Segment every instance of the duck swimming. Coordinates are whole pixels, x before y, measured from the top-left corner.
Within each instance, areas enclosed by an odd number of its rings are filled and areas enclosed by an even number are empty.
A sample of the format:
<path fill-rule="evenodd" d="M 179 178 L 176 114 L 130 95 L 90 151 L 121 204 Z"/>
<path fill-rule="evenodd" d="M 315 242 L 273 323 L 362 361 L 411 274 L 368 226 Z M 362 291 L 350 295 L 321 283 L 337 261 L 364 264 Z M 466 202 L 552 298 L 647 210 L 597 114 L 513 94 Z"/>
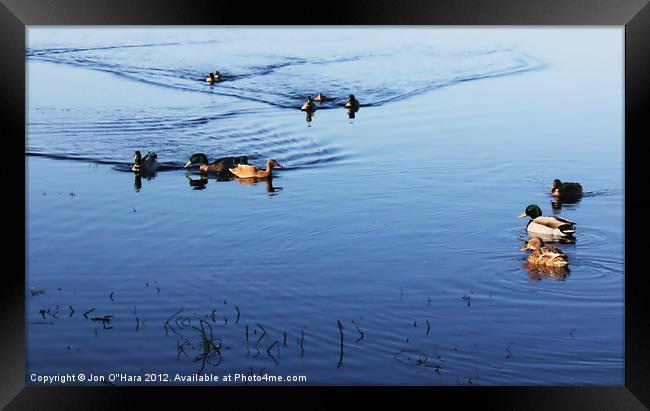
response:
<path fill-rule="evenodd" d="M 579 199 L 583 193 L 581 184 L 573 182 L 568 182 L 562 183 L 559 179 L 555 179 L 552 184 L 551 193 L 554 197 L 559 198 L 565 200 L 570 200 Z"/>
<path fill-rule="evenodd" d="M 333 99 L 331 98 L 325 97 L 322 93 L 319 93 L 314 99 L 315 101 L 322 102 L 329 101 Z"/>
<path fill-rule="evenodd" d="M 210 83 L 214 83 L 218 81 L 218 78 L 214 76 L 216 75 L 212 73 L 209 73 L 206 79 L 206 82 Z"/>
<path fill-rule="evenodd" d="M 265 170 L 262 170 L 257 167 L 250 165 L 239 164 L 237 167 L 229 169 L 231 173 L 240 178 L 272 178 L 272 169 L 275 167 L 284 168 L 276 160 L 272 159 L 267 161 Z"/>
<path fill-rule="evenodd" d="M 134 163 L 132 167 L 132 171 L 139 173 L 151 173 L 155 172 L 158 166 L 157 158 L 157 154 L 152 152 L 147 153 L 143 158 L 140 151 L 135 151 L 134 159 Z"/>
<path fill-rule="evenodd" d="M 553 268 L 566 267 L 568 264 L 568 258 L 565 253 L 556 247 L 547 247 L 541 238 L 533 237 L 528 242 L 521 250 L 532 250 L 531 254 L 528 256 L 527 260 L 529 264 L 534 266 L 555 267 Z"/>
<path fill-rule="evenodd" d="M 312 112 L 316 110 L 317 108 L 311 96 L 309 96 L 306 101 L 301 108 L 302 111 Z"/>
<path fill-rule="evenodd" d="M 355 112 L 358 111 L 360 105 L 359 101 L 355 98 L 355 96 L 351 94 L 348 99 L 348 100 L 345 105 L 346 108 L 354 110 Z"/>
<path fill-rule="evenodd" d="M 239 164 L 245 164 L 248 160 L 248 156 L 225 157 L 217 159 L 212 163 L 209 163 L 207 156 L 202 153 L 196 153 L 191 155 L 186 164 L 185 163 L 185 168 L 196 165 L 199 165 L 199 171 L 206 173 L 212 173 L 220 175 L 229 175 L 229 168 L 233 167 Z"/>
<path fill-rule="evenodd" d="M 533 204 L 528 206 L 522 214 L 517 217 L 521 218 L 527 216 L 531 218 L 526 227 L 528 233 L 540 236 L 544 236 L 550 240 L 565 239 L 572 239 L 575 232 L 575 222 L 556 216 L 542 216 L 542 212 L 539 206 Z"/>

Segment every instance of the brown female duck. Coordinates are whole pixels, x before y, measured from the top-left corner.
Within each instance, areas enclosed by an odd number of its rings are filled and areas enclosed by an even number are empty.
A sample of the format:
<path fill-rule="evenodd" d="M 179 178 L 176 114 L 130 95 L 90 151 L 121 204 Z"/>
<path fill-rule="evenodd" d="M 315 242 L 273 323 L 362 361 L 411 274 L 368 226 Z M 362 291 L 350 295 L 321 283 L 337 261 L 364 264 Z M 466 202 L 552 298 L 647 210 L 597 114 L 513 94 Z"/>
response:
<path fill-rule="evenodd" d="M 237 177 L 242 178 L 272 178 L 272 169 L 275 167 L 283 168 L 276 160 L 272 159 L 267 161 L 265 170 L 262 170 L 257 167 L 250 165 L 239 164 L 236 168 L 230 168 L 230 172 Z"/>
<path fill-rule="evenodd" d="M 573 182 L 561 182 L 559 179 L 555 179 L 552 184 L 551 193 L 554 197 L 562 199 L 577 199 L 581 197 L 583 193 L 581 184 Z"/>
<path fill-rule="evenodd" d="M 528 242 L 521 250 L 533 250 L 527 259 L 529 265 L 535 266 L 552 267 L 558 268 L 561 267 L 566 267 L 568 264 L 568 256 L 556 247 L 546 246 L 541 238 L 533 237 Z"/>

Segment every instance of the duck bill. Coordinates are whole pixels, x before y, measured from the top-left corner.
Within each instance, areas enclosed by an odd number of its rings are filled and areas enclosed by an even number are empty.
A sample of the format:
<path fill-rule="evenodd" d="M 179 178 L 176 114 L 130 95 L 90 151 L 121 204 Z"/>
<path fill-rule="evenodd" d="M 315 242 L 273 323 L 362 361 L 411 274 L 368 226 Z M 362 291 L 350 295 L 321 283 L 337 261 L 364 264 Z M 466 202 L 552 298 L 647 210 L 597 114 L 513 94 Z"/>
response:
<path fill-rule="evenodd" d="M 521 213 L 518 217 L 518 218 L 522 218 L 526 216 L 526 213 L 525 212 Z"/>
<path fill-rule="evenodd" d="M 527 245 L 523 247 L 520 249 L 523 251 L 530 249 L 531 248 Z"/>
<path fill-rule="evenodd" d="M 192 162 L 191 161 L 187 161 L 187 162 L 184 166 L 184 168 L 187 168 L 192 165 Z"/>
<path fill-rule="evenodd" d="M 281 164 L 276 162 L 276 166 L 280 168 L 284 168 Z"/>

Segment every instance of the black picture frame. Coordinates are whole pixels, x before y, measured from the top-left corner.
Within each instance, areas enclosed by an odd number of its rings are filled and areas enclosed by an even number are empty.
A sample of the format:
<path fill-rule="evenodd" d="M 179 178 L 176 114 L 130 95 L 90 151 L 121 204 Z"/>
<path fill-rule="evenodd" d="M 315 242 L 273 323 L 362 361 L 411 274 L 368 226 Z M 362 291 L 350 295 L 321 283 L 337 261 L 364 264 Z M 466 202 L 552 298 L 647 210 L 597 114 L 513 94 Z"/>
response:
<path fill-rule="evenodd" d="M 2 249 L 5 273 L 2 279 L 0 359 L 0 405 L 9 409 L 35 409 L 120 408 L 178 395 L 181 389 L 186 400 L 204 399 L 209 404 L 220 404 L 225 396 L 242 401 L 239 406 L 249 405 L 251 391 L 269 404 L 285 405 L 295 401 L 303 407 L 318 408 L 331 401 L 331 406 L 346 405 L 341 396 L 363 395 L 365 400 L 403 399 L 405 406 L 418 398 L 428 405 L 444 404 L 465 405 L 469 402 L 497 409 L 644 409 L 650 406 L 649 340 L 648 289 L 644 280 L 644 236 L 650 204 L 643 192 L 647 186 L 645 162 L 649 151 L 647 118 L 650 110 L 650 7 L 647 0 L 554 0 L 540 1 L 502 0 L 482 1 L 462 0 L 442 2 L 386 1 L 279 4 L 275 2 L 199 1 L 57 0 L 1 0 L 0 9 L 0 71 L 3 141 L 10 157 L 1 171 L 5 187 L 0 206 L 10 226 L 5 232 L 6 244 Z M 263 24 L 302 25 L 306 23 L 346 25 L 547 25 L 596 25 L 625 26 L 625 387 L 383 387 L 379 388 L 315 387 L 290 388 L 286 387 L 180 387 L 168 388 L 90 387 L 30 387 L 25 385 L 25 242 L 25 26 L 48 25 L 258 25 Z"/>

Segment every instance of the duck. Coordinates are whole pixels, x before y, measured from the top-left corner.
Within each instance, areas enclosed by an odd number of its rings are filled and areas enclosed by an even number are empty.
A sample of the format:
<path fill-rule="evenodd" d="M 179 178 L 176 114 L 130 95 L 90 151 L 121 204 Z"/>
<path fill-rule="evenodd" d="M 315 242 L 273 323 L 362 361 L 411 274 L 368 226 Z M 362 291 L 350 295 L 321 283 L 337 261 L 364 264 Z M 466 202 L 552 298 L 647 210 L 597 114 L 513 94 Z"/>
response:
<path fill-rule="evenodd" d="M 315 101 L 322 102 L 329 101 L 333 99 L 326 97 L 321 93 L 319 93 L 314 99 Z"/>
<path fill-rule="evenodd" d="M 136 150 L 134 157 L 134 163 L 132 167 L 132 171 L 139 173 L 151 173 L 155 172 L 158 166 L 157 158 L 157 154 L 152 152 L 148 152 L 143 158 L 141 152 Z"/>
<path fill-rule="evenodd" d="M 541 238 L 537 237 L 532 237 L 525 246 L 520 249 L 523 250 L 532 250 L 527 259 L 529 265 L 538 267 L 540 266 L 558 268 L 568 266 L 568 256 L 557 247 L 546 246 Z"/>
<path fill-rule="evenodd" d="M 358 100 L 356 99 L 354 95 L 350 94 L 348 100 L 345 105 L 346 108 L 356 111 L 359 109 L 360 104 Z"/>
<path fill-rule="evenodd" d="M 275 167 L 282 168 L 284 167 L 274 159 L 271 159 L 267 161 L 265 170 L 262 170 L 257 167 L 250 165 L 240 164 L 234 168 L 230 168 L 230 172 L 237 177 L 242 178 L 272 178 L 272 169 Z"/>
<path fill-rule="evenodd" d="M 215 69 L 214 76 L 216 80 L 221 80 L 222 78 L 222 73 L 221 75 L 220 71 L 216 70 Z"/>
<path fill-rule="evenodd" d="M 583 192 L 581 184 L 574 182 L 562 182 L 558 179 L 554 179 L 552 184 L 551 193 L 554 197 L 564 199 L 577 199 L 581 197 Z"/>
<path fill-rule="evenodd" d="M 229 175 L 229 168 L 233 167 L 239 164 L 244 164 L 248 162 L 248 157 L 246 156 L 225 157 L 216 159 L 213 163 L 209 163 L 207 156 L 202 153 L 196 153 L 191 155 L 184 167 L 187 168 L 195 165 L 199 165 L 199 170 L 204 173 L 212 173 L 220 175 Z"/>
<path fill-rule="evenodd" d="M 311 96 L 309 96 L 306 101 L 301 108 L 302 111 L 312 112 L 316 110 L 317 108 Z"/>
<path fill-rule="evenodd" d="M 214 73 L 209 73 L 206 79 L 206 82 L 210 83 L 214 83 L 217 82 L 218 78 L 217 77 L 216 78 Z"/>
<path fill-rule="evenodd" d="M 531 219 L 525 228 L 529 234 L 535 234 L 538 236 L 544 236 L 551 240 L 564 239 L 572 239 L 575 232 L 575 222 L 563 218 L 558 216 L 543 216 L 541 209 L 538 205 L 533 204 L 528 206 L 522 214 L 517 217 L 522 218 L 528 215 Z"/>

